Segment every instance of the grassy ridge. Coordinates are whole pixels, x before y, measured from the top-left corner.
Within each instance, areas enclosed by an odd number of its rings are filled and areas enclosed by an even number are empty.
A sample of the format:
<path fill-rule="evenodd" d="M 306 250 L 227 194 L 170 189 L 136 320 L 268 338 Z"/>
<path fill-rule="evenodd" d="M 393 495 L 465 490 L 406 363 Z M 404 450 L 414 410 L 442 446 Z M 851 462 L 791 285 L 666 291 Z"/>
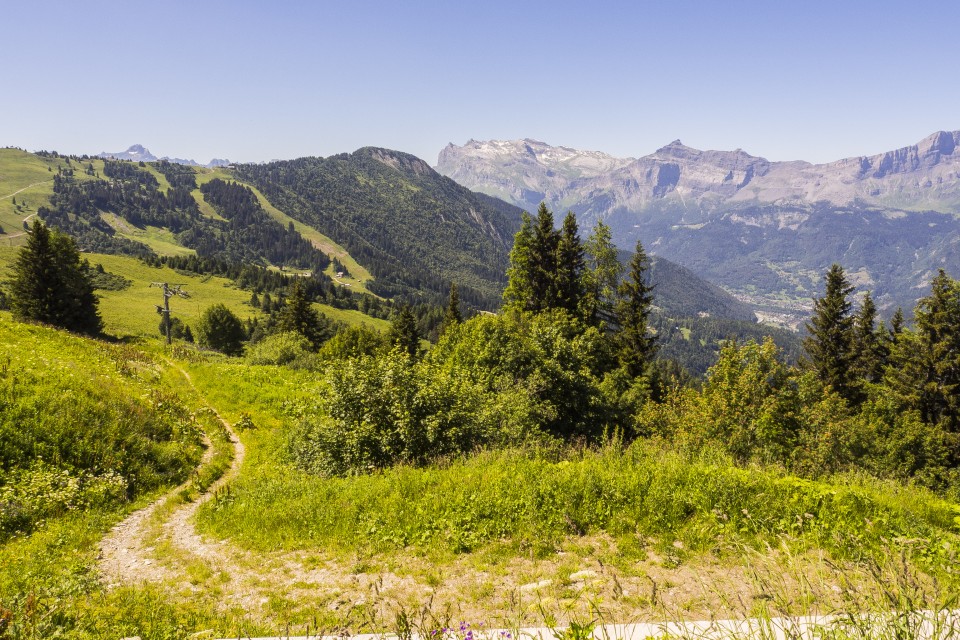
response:
<path fill-rule="evenodd" d="M 505 555 L 532 548 L 549 555 L 566 537 L 603 532 L 617 539 L 623 554 L 644 554 L 648 548 L 679 562 L 687 557 L 750 546 L 758 549 L 788 538 L 800 549 L 826 549 L 837 557 L 856 559 L 877 553 L 900 540 L 930 570 L 952 565 L 951 549 L 958 549 L 958 507 L 925 491 L 861 478 L 841 477 L 827 482 L 791 477 L 776 467 L 740 467 L 719 453 L 688 454 L 651 441 L 639 441 L 628 447 L 610 446 L 598 450 L 518 451 L 487 452 L 443 465 L 419 469 L 400 467 L 369 476 L 329 479 L 307 475 L 284 462 L 286 442 L 301 415 L 322 411 L 318 401 L 323 383 L 308 374 L 270 367 L 225 366 L 214 363 L 194 366 L 194 379 L 203 392 L 236 413 L 247 412 L 261 428 L 244 435 L 250 455 L 244 472 L 230 492 L 200 509 L 199 522 L 207 531 L 257 550 L 326 548 L 341 554 L 369 550 L 390 554 L 412 547 L 441 560 L 451 554 L 501 547 Z"/>

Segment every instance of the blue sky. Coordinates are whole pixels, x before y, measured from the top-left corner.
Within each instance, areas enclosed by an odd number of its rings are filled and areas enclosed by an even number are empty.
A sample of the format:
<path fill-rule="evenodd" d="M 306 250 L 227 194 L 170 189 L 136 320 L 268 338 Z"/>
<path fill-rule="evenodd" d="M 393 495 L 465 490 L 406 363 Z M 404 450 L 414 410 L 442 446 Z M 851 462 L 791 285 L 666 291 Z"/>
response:
<path fill-rule="evenodd" d="M 407 151 L 435 163 L 438 151 L 448 142 L 529 137 L 552 143 L 632 157 L 647 154 L 677 138 L 696 148 L 741 149 L 771 159 L 825 161 L 906 146 L 939 129 L 960 130 L 959 38 L 960 2 L 688 2 L 681 0 L 650 2 L 364 2 L 204 1 L 32 2 L 2 0 L 3 37 L 0 41 L 0 144 L 81 154 L 120 150 L 140 142 L 159 155 L 253 161 L 339 153 L 370 144 Z"/>

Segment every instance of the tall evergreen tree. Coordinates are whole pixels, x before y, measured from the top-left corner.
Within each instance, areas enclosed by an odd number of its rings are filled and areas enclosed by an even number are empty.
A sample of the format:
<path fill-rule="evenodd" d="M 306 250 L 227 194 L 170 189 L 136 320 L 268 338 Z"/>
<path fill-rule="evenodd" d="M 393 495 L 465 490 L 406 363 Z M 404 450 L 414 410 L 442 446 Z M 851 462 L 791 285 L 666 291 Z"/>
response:
<path fill-rule="evenodd" d="M 578 313 L 584 293 L 585 251 L 580 238 L 575 215 L 571 211 L 566 214 L 561 229 L 557 246 L 557 252 L 555 280 L 555 298 L 558 307 L 566 310 L 572 315 Z"/>
<path fill-rule="evenodd" d="M 392 323 L 389 336 L 391 344 L 399 347 L 413 359 L 418 358 L 420 351 L 420 341 L 421 337 L 418 330 L 415 316 L 409 306 L 402 307 Z"/>
<path fill-rule="evenodd" d="M 609 227 L 602 221 L 595 225 L 585 244 L 585 267 L 583 277 L 584 292 L 581 304 L 581 315 L 591 325 L 605 324 L 611 327 L 615 322 L 615 309 L 617 297 L 617 290 L 623 270 L 623 266 L 618 257 L 618 251 L 612 240 L 612 235 Z"/>
<path fill-rule="evenodd" d="M 560 307 L 556 283 L 557 265 L 557 252 L 560 239 L 560 235 L 554 227 L 554 220 L 552 212 L 546 207 L 545 203 L 541 203 L 533 229 L 533 237 L 531 246 L 530 257 L 531 311 L 541 311 Z"/>
<path fill-rule="evenodd" d="M 651 333 L 649 320 L 653 301 L 653 287 L 649 282 L 649 260 L 639 240 L 628 268 L 628 275 L 618 287 L 619 298 L 616 308 L 618 328 L 615 338 L 619 360 L 630 376 L 636 377 L 643 375 L 648 365 L 652 363 L 657 347 L 655 335 Z"/>
<path fill-rule="evenodd" d="M 918 410 L 923 421 L 930 425 L 937 425 L 949 432 L 960 433 L 960 282 L 953 280 L 941 269 L 932 282 L 930 295 L 920 300 L 915 310 L 914 331 L 903 331 L 895 346 L 892 358 L 894 366 L 888 369 L 887 381 L 896 394 L 909 406 Z M 960 461 L 960 451 L 954 451 L 954 459 Z"/>
<path fill-rule="evenodd" d="M 41 322 L 69 330 L 90 335 L 100 334 L 102 328 L 102 321 L 98 309 L 98 302 L 89 274 L 89 270 L 81 260 L 75 244 L 70 237 L 54 229 L 49 229 L 41 220 L 35 220 L 30 230 L 26 245 L 20 250 L 13 268 L 13 280 L 11 284 L 11 307 L 16 318 Z"/>
<path fill-rule="evenodd" d="M 446 308 L 440 330 L 441 334 L 451 327 L 456 325 L 462 323 L 463 319 L 460 309 L 459 296 L 455 282 L 451 282 L 449 296 L 448 304 Z"/>
<path fill-rule="evenodd" d="M 298 279 L 293 285 L 290 295 L 284 307 L 277 315 L 276 330 L 280 332 L 297 332 L 310 342 L 314 349 L 318 349 L 327 340 L 332 336 L 332 330 L 326 317 L 313 308 L 304 288 Z"/>
<path fill-rule="evenodd" d="M 895 342 L 904 329 L 905 322 L 903 314 L 902 308 L 898 307 L 894 315 L 891 320 L 890 335 L 891 342 Z"/>
<path fill-rule="evenodd" d="M 803 344 L 806 354 L 805 364 L 815 371 L 822 383 L 831 387 L 838 393 L 849 401 L 857 401 L 858 392 L 855 385 L 851 384 L 851 369 L 853 361 L 853 328 L 854 318 L 851 314 L 851 303 L 848 298 L 854 289 L 848 282 L 842 268 L 837 264 L 833 264 L 826 274 L 826 289 L 824 297 L 815 300 L 813 317 L 806 327 L 809 334 Z"/>
<path fill-rule="evenodd" d="M 523 211 L 521 219 L 521 226 L 514 238 L 514 243 L 510 253 L 510 265 L 507 272 L 508 284 L 503 295 L 505 309 L 528 310 L 532 309 L 532 251 L 533 239 L 532 222 L 529 214 Z"/>
<path fill-rule="evenodd" d="M 889 353 L 885 339 L 886 331 L 882 326 L 876 327 L 877 310 L 871 295 L 867 292 L 854 319 L 852 344 L 853 354 L 851 384 L 861 389 L 857 396 L 861 401 L 865 396 L 862 389 L 865 383 L 876 383 L 881 381 Z"/>

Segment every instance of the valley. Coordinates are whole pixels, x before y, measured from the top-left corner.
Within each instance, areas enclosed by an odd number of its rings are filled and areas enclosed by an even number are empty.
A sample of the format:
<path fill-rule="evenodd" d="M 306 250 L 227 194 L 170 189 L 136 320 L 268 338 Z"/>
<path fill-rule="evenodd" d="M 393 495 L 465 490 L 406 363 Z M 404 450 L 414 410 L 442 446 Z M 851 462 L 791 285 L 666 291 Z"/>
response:
<path fill-rule="evenodd" d="M 888 317 L 898 307 L 910 309 L 924 283 L 938 267 L 956 272 L 960 239 L 960 132 L 937 132 L 913 145 L 878 155 L 850 158 L 831 163 L 771 162 L 742 151 L 699 151 L 676 141 L 642 158 L 616 158 L 605 154 L 552 146 L 534 140 L 470 142 L 462 146 L 449 145 L 439 153 L 438 171 L 469 187 L 533 211 L 542 199 L 555 210 L 573 210 L 585 228 L 602 219 L 613 229 L 615 242 L 626 249 L 639 239 L 650 252 L 680 263 L 763 312 L 765 318 L 795 329 L 810 310 L 809 301 L 819 286 L 819 275 L 835 261 L 859 275 L 857 285 L 871 290 Z"/>

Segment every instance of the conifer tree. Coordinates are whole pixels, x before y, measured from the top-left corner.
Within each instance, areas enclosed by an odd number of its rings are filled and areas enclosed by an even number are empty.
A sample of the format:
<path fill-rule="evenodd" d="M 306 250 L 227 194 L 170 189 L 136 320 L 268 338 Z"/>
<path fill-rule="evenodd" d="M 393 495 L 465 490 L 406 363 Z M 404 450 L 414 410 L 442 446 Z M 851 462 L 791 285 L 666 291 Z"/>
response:
<path fill-rule="evenodd" d="M 541 203 L 533 229 L 533 235 L 530 253 L 530 280 L 531 298 L 530 311 L 541 311 L 555 308 L 559 306 L 556 282 L 557 264 L 557 252 L 560 236 L 554 227 L 554 220 L 552 212 L 546 207 L 545 203 Z"/>
<path fill-rule="evenodd" d="M 652 363 L 657 347 L 655 335 L 651 333 L 649 319 L 653 301 L 653 287 L 648 281 L 649 261 L 640 241 L 635 246 L 635 252 L 629 265 L 627 278 L 620 283 L 618 290 L 619 299 L 616 308 L 618 328 L 615 338 L 619 361 L 631 377 L 643 375 L 648 365 Z"/>
<path fill-rule="evenodd" d="M 13 280 L 11 284 L 11 306 L 14 316 L 19 319 L 41 322 L 69 330 L 90 335 L 98 335 L 102 329 L 102 321 L 98 309 L 98 302 L 87 268 L 82 261 L 72 238 L 54 229 L 49 229 L 41 220 L 35 220 L 28 236 L 26 245 L 20 250 L 13 268 Z"/>
<path fill-rule="evenodd" d="M 310 342 L 314 349 L 318 349 L 332 334 L 329 325 L 317 310 L 313 308 L 300 281 L 298 279 L 294 284 L 284 307 L 277 315 L 276 329 L 280 332 L 297 332 Z"/>
<path fill-rule="evenodd" d="M 585 267 L 583 277 L 584 292 L 581 304 L 581 314 L 587 323 L 595 326 L 604 323 L 610 327 L 615 323 L 615 309 L 617 297 L 617 289 L 624 266 L 619 261 L 617 248 L 613 243 L 610 228 L 602 221 L 596 224 L 585 244 Z"/>
<path fill-rule="evenodd" d="M 514 238 L 514 243 L 510 253 L 510 265 L 507 272 L 508 284 L 503 295 L 505 309 L 528 310 L 532 308 L 531 254 L 533 241 L 532 221 L 528 213 L 522 212 L 521 226 Z"/>
<path fill-rule="evenodd" d="M 925 424 L 941 426 L 947 432 L 960 433 L 960 283 L 952 279 L 941 269 L 932 282 L 930 295 L 920 300 L 915 310 L 914 330 L 902 332 L 895 346 L 892 358 L 894 366 L 888 369 L 887 381 L 896 394 L 909 406 L 918 410 Z M 960 450 L 953 455 L 960 459 Z"/>
<path fill-rule="evenodd" d="M 854 319 L 852 344 L 853 356 L 851 372 L 852 376 L 851 385 L 861 389 L 856 395 L 858 400 L 864 399 L 863 386 L 867 383 L 877 383 L 882 379 L 884 368 L 886 364 L 888 353 L 887 345 L 884 339 L 886 331 L 882 326 L 878 328 L 876 324 L 877 309 L 871 295 L 867 292 Z"/>
<path fill-rule="evenodd" d="M 400 347 L 402 351 L 408 354 L 411 359 L 415 359 L 419 356 L 420 348 L 420 335 L 417 326 L 416 320 L 409 306 L 402 307 L 392 323 L 389 336 L 391 344 Z"/>
<path fill-rule="evenodd" d="M 461 323 L 463 319 L 460 309 L 459 300 L 459 296 L 455 282 L 451 282 L 448 302 L 440 330 L 441 334 L 451 327 Z"/>
<path fill-rule="evenodd" d="M 556 271 L 554 277 L 554 297 L 557 307 L 564 309 L 572 315 L 578 312 L 584 293 L 584 282 L 585 254 L 583 245 L 580 239 L 575 215 L 570 211 L 565 216 L 557 244 Z"/>
<path fill-rule="evenodd" d="M 891 320 L 890 335 L 891 342 L 896 342 L 898 336 L 902 333 L 905 323 L 902 308 L 898 307 L 894 315 Z"/>
<path fill-rule="evenodd" d="M 856 386 L 851 384 L 851 369 L 853 361 L 853 327 L 854 319 L 851 313 L 851 303 L 848 298 L 854 288 L 848 282 L 842 268 L 837 264 L 833 264 L 826 274 L 826 288 L 824 297 L 815 300 L 813 317 L 806 327 L 809 334 L 803 344 L 806 355 L 805 365 L 815 371 L 822 383 L 829 386 L 848 401 L 855 401 L 857 397 Z"/>

